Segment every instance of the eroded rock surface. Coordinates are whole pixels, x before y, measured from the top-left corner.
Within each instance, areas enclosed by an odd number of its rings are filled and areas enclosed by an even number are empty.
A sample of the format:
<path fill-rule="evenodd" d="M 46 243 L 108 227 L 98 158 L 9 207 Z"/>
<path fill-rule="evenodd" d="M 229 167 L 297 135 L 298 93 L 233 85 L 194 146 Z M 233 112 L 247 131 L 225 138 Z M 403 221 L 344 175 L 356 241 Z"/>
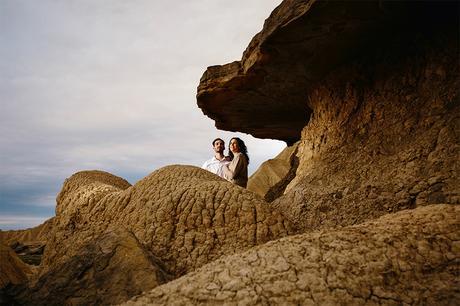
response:
<path fill-rule="evenodd" d="M 356 224 L 399 210 L 436 203 L 460 203 L 460 197 L 460 158 L 460 89 L 459 34 L 458 25 L 460 4 L 456 2 L 424 1 L 315 1 L 285 0 L 266 21 L 263 30 L 253 38 L 239 62 L 208 68 L 200 81 L 197 98 L 198 104 L 206 114 L 215 120 L 218 128 L 250 133 L 258 137 L 276 138 L 291 143 L 300 139 L 298 155 L 299 165 L 294 178 L 274 205 L 303 230 L 311 230 Z"/>
<path fill-rule="evenodd" d="M 16 230 L 0 231 L 0 236 L 2 236 L 5 244 L 11 245 L 16 243 L 27 244 L 33 243 L 37 244 L 41 244 L 45 245 L 48 238 L 48 235 L 51 230 L 52 226 L 53 218 L 50 218 L 42 224 L 37 226 L 33 228 L 22 230 Z"/>
<path fill-rule="evenodd" d="M 458 269 L 460 262 L 460 207 L 453 205 L 434 205 L 388 215 L 374 221 L 341 229 L 304 234 L 285 238 L 259 246 L 241 254 L 224 257 L 181 278 L 159 287 L 144 295 L 134 299 L 124 305 L 195 305 L 212 304 L 241 305 L 344 305 L 397 305 L 406 304 L 451 305 L 460 299 Z"/>
<path fill-rule="evenodd" d="M 266 201 L 270 202 L 282 195 L 285 189 L 295 176 L 298 165 L 297 151 L 298 147 L 298 143 L 294 144 L 294 145 L 287 147 L 279 154 L 274 158 L 264 162 L 249 179 L 247 189 L 262 196 Z"/>
<path fill-rule="evenodd" d="M 262 31 L 253 38 L 240 60 L 226 65 L 209 67 L 203 75 L 198 88 L 197 101 L 204 114 L 215 120 L 216 127 L 220 129 L 249 133 L 256 137 L 279 139 L 291 144 L 301 139 L 301 131 L 314 111 L 306 102 L 308 93 L 314 84 L 335 68 L 358 56 L 387 48 L 386 41 L 396 34 L 404 35 L 416 29 L 427 27 L 437 27 L 449 19 L 453 19 L 453 26 L 458 27 L 458 5 L 452 2 L 380 1 L 325 1 L 285 0 L 272 13 L 265 23 Z M 402 45 L 407 45 L 403 38 Z"/>
<path fill-rule="evenodd" d="M 17 302 L 22 304 L 39 305 L 110 305 L 117 304 L 167 281 L 171 278 L 163 270 L 158 260 L 136 240 L 133 234 L 121 228 L 107 230 L 101 234 L 95 234 L 93 239 L 80 243 L 77 251 L 62 259 L 58 259 L 58 264 L 52 264 L 46 273 L 27 290 L 23 290 L 15 296 Z"/>
<path fill-rule="evenodd" d="M 14 285 L 21 284 L 27 281 L 27 275 L 32 273 L 32 269 L 26 264 L 21 261 L 13 250 L 9 247 L 5 245 L 0 241 L 0 289 L 2 289 L 8 285 L 12 284 Z"/>
<path fill-rule="evenodd" d="M 224 255 L 231 254 L 286 235 L 294 231 L 290 223 L 279 213 L 271 209 L 268 204 L 252 193 L 228 182 L 209 172 L 193 166 L 169 166 L 156 171 L 132 186 L 118 177 L 99 171 L 87 171 L 78 173 L 67 179 L 58 198 L 53 230 L 47 243 L 40 273 L 18 300 L 30 303 L 40 303 L 40 296 L 47 296 L 46 303 L 57 300 L 65 303 L 84 304 L 94 301 L 104 304 L 115 301 L 119 302 L 148 288 L 152 288 L 166 279 L 178 277 Z M 132 269 L 129 279 L 146 279 L 146 270 L 155 278 L 147 282 L 121 282 L 119 295 L 115 293 L 117 287 L 111 288 L 131 266 L 136 265 L 137 260 L 144 269 Z M 113 242 L 104 242 L 113 228 L 123 229 L 126 233 L 116 233 Z M 64 293 L 60 292 L 62 287 L 70 288 Z M 154 258 L 154 265 L 147 258 Z M 114 300 L 108 299 L 113 294 Z M 102 244 L 110 244 L 106 248 Z"/>
<path fill-rule="evenodd" d="M 11 287 L 16 286 L 20 286 L 28 282 L 28 277 L 33 273 L 33 269 L 22 261 L 12 249 L 6 245 L 5 245 L 0 236 L 0 305 L 14 305 L 14 300 L 11 294 L 8 292 Z"/>
<path fill-rule="evenodd" d="M 426 33 L 412 39 L 410 48 L 401 50 L 398 40 L 381 52 L 356 61 L 333 72 L 311 91 L 308 102 L 314 112 L 309 124 L 304 128 L 299 149 L 299 165 L 295 178 L 286 189 L 285 196 L 278 199 L 276 204 L 304 229 L 313 229 L 354 224 L 402 209 L 437 203 L 460 203 L 460 158 L 460 81 L 458 47 L 454 32 L 447 31 L 434 37 Z"/>

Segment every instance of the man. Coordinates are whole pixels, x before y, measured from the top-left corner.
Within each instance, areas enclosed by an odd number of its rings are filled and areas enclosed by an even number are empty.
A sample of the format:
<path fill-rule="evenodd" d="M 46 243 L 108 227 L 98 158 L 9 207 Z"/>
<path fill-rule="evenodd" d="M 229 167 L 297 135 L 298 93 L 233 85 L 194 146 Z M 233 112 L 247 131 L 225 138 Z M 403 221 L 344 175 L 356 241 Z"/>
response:
<path fill-rule="evenodd" d="M 216 138 L 212 143 L 213 149 L 215 153 L 213 158 L 212 158 L 208 160 L 203 164 L 202 168 L 211 172 L 221 177 L 224 177 L 224 175 L 222 167 L 227 164 L 230 163 L 230 159 L 224 155 L 225 146 L 225 142 L 221 139 L 220 138 Z"/>

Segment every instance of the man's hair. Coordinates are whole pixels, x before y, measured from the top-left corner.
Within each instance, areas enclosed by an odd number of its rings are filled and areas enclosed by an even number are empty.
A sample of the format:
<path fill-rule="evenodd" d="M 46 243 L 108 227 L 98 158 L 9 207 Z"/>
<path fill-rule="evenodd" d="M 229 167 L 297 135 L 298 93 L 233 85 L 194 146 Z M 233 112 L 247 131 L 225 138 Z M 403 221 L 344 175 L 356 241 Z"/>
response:
<path fill-rule="evenodd" d="M 221 139 L 221 138 L 217 138 L 213 140 L 212 145 L 214 146 L 216 141 L 220 141 L 219 140 L 223 142 L 225 144 L 224 140 Z"/>

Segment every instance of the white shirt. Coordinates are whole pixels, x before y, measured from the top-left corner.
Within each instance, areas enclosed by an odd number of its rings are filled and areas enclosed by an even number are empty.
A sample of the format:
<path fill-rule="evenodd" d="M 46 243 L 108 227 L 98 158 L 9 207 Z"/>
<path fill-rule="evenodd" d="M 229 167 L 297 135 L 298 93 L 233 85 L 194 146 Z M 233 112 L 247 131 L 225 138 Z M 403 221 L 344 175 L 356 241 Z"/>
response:
<path fill-rule="evenodd" d="M 221 177 L 224 177 L 224 173 L 222 167 L 230 163 L 230 161 L 228 161 L 224 158 L 223 160 L 218 160 L 217 158 L 213 157 L 205 162 L 202 167 L 202 168 L 211 172 Z"/>

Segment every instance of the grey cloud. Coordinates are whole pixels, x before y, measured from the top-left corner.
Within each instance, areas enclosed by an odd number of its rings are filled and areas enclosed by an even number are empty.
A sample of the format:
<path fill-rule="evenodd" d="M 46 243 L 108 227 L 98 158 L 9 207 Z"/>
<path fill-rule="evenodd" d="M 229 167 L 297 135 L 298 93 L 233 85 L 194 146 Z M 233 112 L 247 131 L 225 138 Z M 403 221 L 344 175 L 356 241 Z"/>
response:
<path fill-rule="evenodd" d="M 208 0 L 175 2 L 167 1 L 75 0 L 2 0 L 0 7 L 0 215 L 52 216 L 54 202 L 47 204 L 58 192 L 64 179 L 73 173 L 85 169 L 101 169 L 126 178 L 132 183 L 158 168 L 170 164 L 189 164 L 200 166 L 212 153 L 209 141 L 219 136 L 227 140 L 233 135 L 239 135 L 247 142 L 251 156 L 250 172 L 254 171 L 261 162 L 276 155 L 285 145 L 280 142 L 255 139 L 246 135 L 215 130 L 213 121 L 204 116 L 196 104 L 195 95 L 199 79 L 207 66 L 239 60 L 248 42 L 262 27 L 263 21 L 280 1 L 257 0 L 247 1 Z"/>

